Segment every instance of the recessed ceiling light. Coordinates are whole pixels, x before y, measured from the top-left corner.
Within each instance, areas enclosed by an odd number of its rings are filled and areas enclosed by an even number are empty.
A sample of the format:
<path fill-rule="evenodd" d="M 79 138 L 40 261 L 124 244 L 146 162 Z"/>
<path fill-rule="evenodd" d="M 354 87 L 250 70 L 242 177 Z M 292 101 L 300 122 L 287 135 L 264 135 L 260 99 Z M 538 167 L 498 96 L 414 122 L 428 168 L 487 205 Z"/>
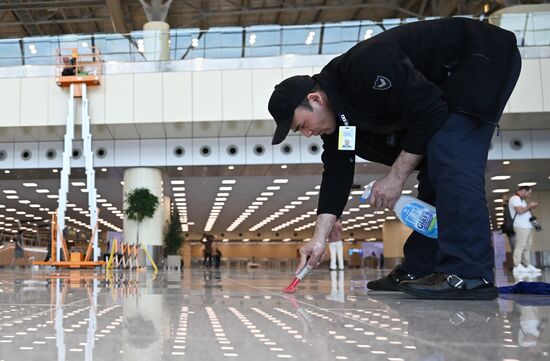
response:
<path fill-rule="evenodd" d="M 309 191 L 305 193 L 307 194 L 306 195 L 310 196 L 317 195 L 320 193 L 317 191 Z M 362 191 L 359 191 L 359 194 L 362 194 Z"/>
<path fill-rule="evenodd" d="M 47 189 L 37 189 L 36 192 L 39 193 L 48 193 L 51 192 Z"/>
<path fill-rule="evenodd" d="M 185 191 L 185 187 L 174 187 L 171 189 L 175 192 L 181 191 Z"/>
<path fill-rule="evenodd" d="M 268 186 L 266 189 L 271 191 L 280 190 L 280 186 Z"/>
<path fill-rule="evenodd" d="M 512 162 L 508 161 L 503 161 L 502 164 L 507 165 L 508 165 Z"/>
<path fill-rule="evenodd" d="M 87 185 L 83 182 L 71 182 L 72 185 L 76 187 L 85 186 Z"/>
<path fill-rule="evenodd" d="M 496 193 L 506 193 L 510 191 L 509 189 L 495 189 L 491 192 Z"/>
<path fill-rule="evenodd" d="M 523 182 L 518 184 L 519 187 L 523 186 L 532 187 L 536 185 L 538 183 L 536 182 Z"/>
<path fill-rule="evenodd" d="M 497 175 L 499 176 L 495 176 L 491 177 L 491 180 L 506 180 L 511 178 L 511 176 L 509 175 Z"/>
<path fill-rule="evenodd" d="M 185 184 L 185 181 L 183 180 L 171 180 L 171 184 L 174 185 L 181 185 Z"/>
<path fill-rule="evenodd" d="M 236 184 L 236 180 L 222 180 L 222 184 Z"/>
<path fill-rule="evenodd" d="M 18 193 L 14 190 L 3 190 L 3 193 L 8 194 L 15 194 Z"/>
<path fill-rule="evenodd" d="M 16 195 L 9 195 L 5 197 L 8 199 L 16 199 L 20 198 Z"/>
<path fill-rule="evenodd" d="M 287 165 L 281 165 L 281 169 L 286 169 L 287 167 Z"/>
<path fill-rule="evenodd" d="M 233 170 L 235 167 L 231 165 L 229 166 L 228 167 L 229 170 Z"/>
<path fill-rule="evenodd" d="M 274 179 L 273 183 L 278 184 L 284 184 L 288 182 L 288 179 Z"/>
<path fill-rule="evenodd" d="M 222 191 L 231 191 L 232 189 L 232 187 L 219 187 L 219 190 Z"/>
<path fill-rule="evenodd" d="M 35 183 L 23 183 L 23 186 L 26 187 L 37 187 L 37 184 Z"/>

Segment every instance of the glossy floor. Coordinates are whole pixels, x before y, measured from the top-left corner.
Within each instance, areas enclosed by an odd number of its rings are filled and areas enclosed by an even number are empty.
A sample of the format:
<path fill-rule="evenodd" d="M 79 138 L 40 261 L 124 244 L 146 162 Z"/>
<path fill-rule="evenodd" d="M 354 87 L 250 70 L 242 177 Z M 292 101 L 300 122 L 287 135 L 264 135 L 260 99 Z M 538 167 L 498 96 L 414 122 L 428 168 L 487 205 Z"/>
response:
<path fill-rule="evenodd" d="M 399 293 L 368 292 L 365 283 L 381 275 L 381 271 L 349 270 L 342 271 L 314 270 L 299 287 L 295 296 L 285 296 L 280 291 L 292 278 L 292 270 L 217 270 L 167 271 L 154 275 L 150 272 L 115 271 L 109 274 L 91 271 L 65 271 L 0 268 L 0 361 L 35 360 L 244 360 L 258 361 L 288 359 L 301 360 L 422 360 L 431 361 L 456 360 L 550 360 L 550 297 L 521 295 L 500 298 L 496 301 L 428 301 L 413 299 Z M 511 276 L 500 271 L 497 283 L 504 285 L 516 282 Z M 532 281 L 550 280 L 550 270 Z"/>

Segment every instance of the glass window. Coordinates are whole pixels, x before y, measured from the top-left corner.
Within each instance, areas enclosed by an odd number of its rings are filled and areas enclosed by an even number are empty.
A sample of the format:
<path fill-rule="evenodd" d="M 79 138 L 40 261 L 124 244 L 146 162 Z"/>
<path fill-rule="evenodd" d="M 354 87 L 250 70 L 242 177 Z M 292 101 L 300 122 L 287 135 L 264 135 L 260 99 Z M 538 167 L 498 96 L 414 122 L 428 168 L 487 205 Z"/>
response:
<path fill-rule="evenodd" d="M 8 40 L 0 40 L 0 66 L 14 66 L 22 64 L 22 56 L 20 47 L 18 39 L 12 39 Z"/>
<path fill-rule="evenodd" d="M 106 34 L 104 35 L 95 36 L 95 45 L 102 51 L 104 61 L 121 61 L 125 62 L 132 61 L 132 52 L 131 47 L 136 48 L 136 46 L 131 46 L 128 38 L 120 34 Z"/>
<path fill-rule="evenodd" d="M 504 14 L 490 18 L 489 22 L 493 24 L 501 27 L 512 32 L 516 35 L 518 45 L 522 46 L 527 42 L 525 29 L 527 18 L 527 14 L 523 13 L 514 13 L 512 14 Z"/>
<path fill-rule="evenodd" d="M 172 30 L 171 33 L 170 50 L 171 48 L 171 59 L 178 60 L 182 59 L 186 53 L 192 49 L 192 40 L 199 37 L 200 31 L 201 30 L 193 28 L 195 29 L 180 29 Z"/>
<path fill-rule="evenodd" d="M 242 28 L 234 27 L 228 27 L 224 28 L 211 28 L 208 32 L 204 34 L 204 57 L 209 58 L 220 58 L 241 57 Z"/>
<path fill-rule="evenodd" d="M 281 26 L 275 25 L 269 25 L 267 26 L 253 26 L 245 29 L 245 56 L 249 57 L 276 56 L 281 55 Z"/>
<path fill-rule="evenodd" d="M 546 46 L 550 45 L 550 12 L 539 12 L 535 13 L 532 13 L 533 17 L 533 21 L 534 43 L 533 45 L 542 46 Z"/>
<path fill-rule="evenodd" d="M 25 58 L 25 64 L 34 65 L 42 65 L 55 64 L 55 52 L 50 49 L 50 37 L 34 37 L 30 38 L 23 38 L 23 50 Z"/>
<path fill-rule="evenodd" d="M 319 50 L 320 25 L 314 25 L 310 26 L 293 26 L 283 27 L 282 32 L 282 54 L 301 54 L 305 55 L 318 54 Z"/>
<path fill-rule="evenodd" d="M 393 19 L 383 19 L 382 24 L 385 30 L 389 30 L 390 29 L 398 26 L 401 24 L 401 20 L 396 18 L 391 18 Z"/>
<path fill-rule="evenodd" d="M 360 34 L 360 38 L 359 41 L 365 40 L 371 38 L 376 35 L 379 34 L 384 31 L 382 27 L 378 24 L 376 22 L 370 21 L 363 21 L 361 24 Z"/>

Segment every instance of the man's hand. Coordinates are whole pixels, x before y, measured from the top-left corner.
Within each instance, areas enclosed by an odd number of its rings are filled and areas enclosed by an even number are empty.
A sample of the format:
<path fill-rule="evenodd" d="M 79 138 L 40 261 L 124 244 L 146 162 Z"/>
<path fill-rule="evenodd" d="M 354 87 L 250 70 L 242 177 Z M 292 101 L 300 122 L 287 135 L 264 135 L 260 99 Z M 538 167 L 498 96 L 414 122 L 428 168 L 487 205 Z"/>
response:
<path fill-rule="evenodd" d="M 390 173 L 385 176 L 374 183 L 372 189 L 370 199 L 370 204 L 377 208 L 387 208 L 393 210 L 396 202 L 399 198 L 404 185 L 403 181 L 395 177 Z"/>
<path fill-rule="evenodd" d="M 529 205 L 529 209 L 533 209 L 538 207 L 538 202 L 530 202 Z"/>
<path fill-rule="evenodd" d="M 313 268 L 317 267 L 323 260 L 325 255 L 326 241 L 336 219 L 336 216 L 331 214 L 320 214 L 317 218 L 314 234 L 310 242 L 300 249 L 300 262 L 296 270 L 296 274 L 300 272 L 306 265 L 306 264 Z"/>
<path fill-rule="evenodd" d="M 370 199 L 370 204 L 378 208 L 386 208 L 393 210 L 396 202 L 401 195 L 401 191 L 407 179 L 421 161 L 423 157 L 423 155 L 414 154 L 403 151 L 402 151 L 393 164 L 390 172 L 384 177 L 375 182 L 372 188 Z"/>

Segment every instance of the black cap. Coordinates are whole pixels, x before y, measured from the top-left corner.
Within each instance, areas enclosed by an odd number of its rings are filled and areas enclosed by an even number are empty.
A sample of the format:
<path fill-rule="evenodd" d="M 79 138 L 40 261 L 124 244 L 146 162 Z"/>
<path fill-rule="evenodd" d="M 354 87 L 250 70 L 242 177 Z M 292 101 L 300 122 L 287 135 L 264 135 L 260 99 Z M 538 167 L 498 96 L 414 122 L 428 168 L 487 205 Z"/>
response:
<path fill-rule="evenodd" d="M 294 111 L 298 105 L 302 102 L 314 87 L 316 83 L 310 76 L 305 75 L 301 75 L 288 78 L 276 85 L 274 90 L 269 100 L 268 109 L 277 124 L 274 136 L 271 143 L 274 145 L 281 143 L 287 136 L 294 116 Z"/>

